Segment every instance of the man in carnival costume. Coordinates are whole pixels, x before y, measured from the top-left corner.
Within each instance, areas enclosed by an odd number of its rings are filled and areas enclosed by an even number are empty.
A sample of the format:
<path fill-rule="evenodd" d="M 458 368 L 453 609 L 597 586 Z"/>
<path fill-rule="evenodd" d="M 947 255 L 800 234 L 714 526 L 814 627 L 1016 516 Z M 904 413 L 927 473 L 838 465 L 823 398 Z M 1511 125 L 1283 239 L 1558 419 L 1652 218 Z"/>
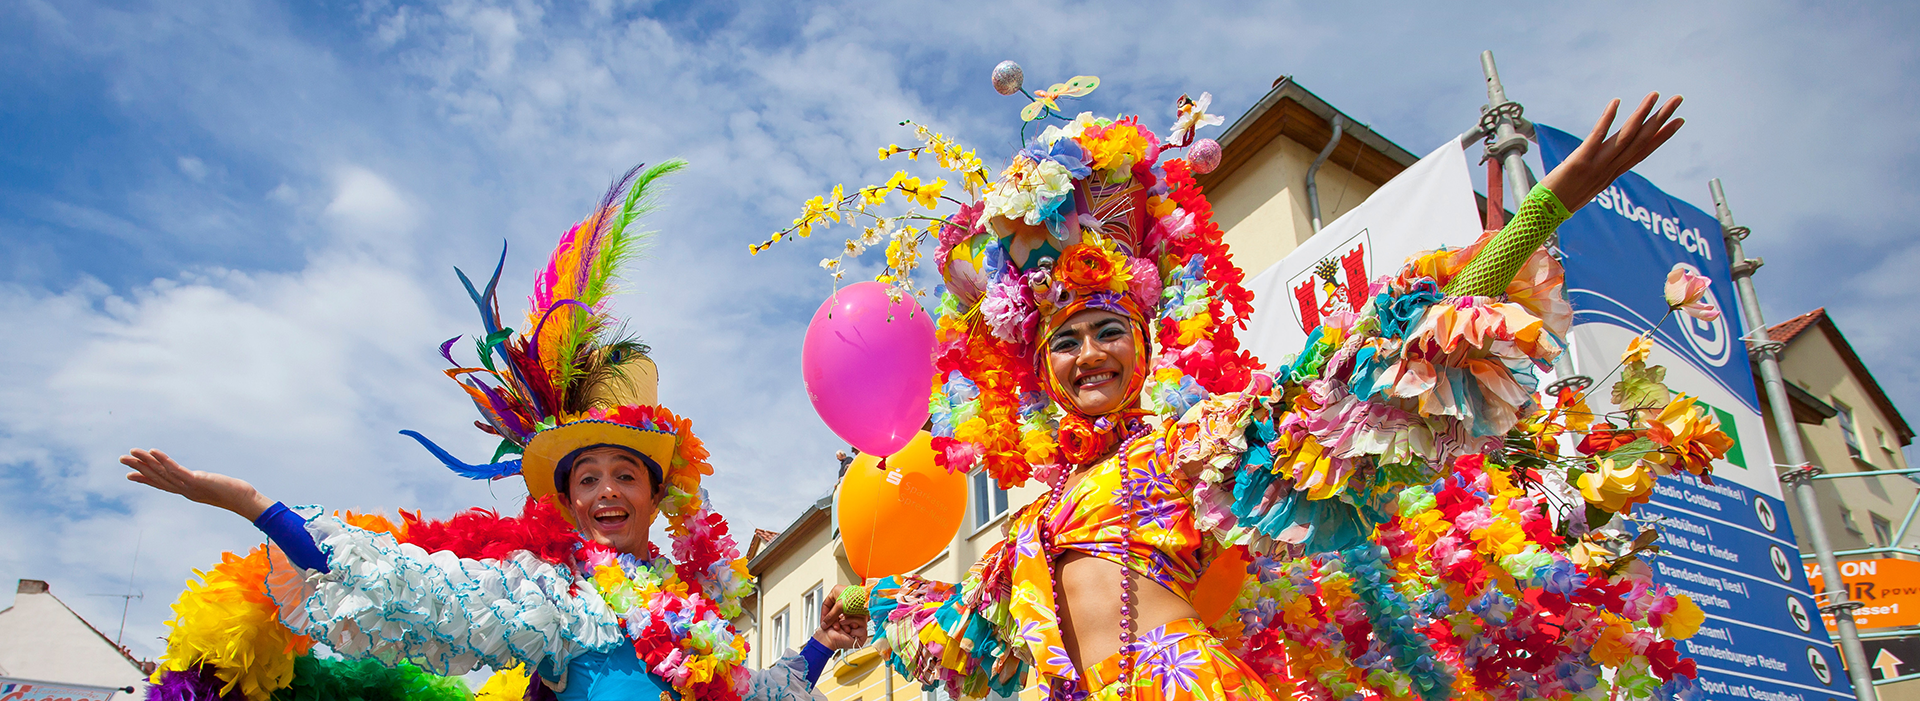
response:
<path fill-rule="evenodd" d="M 967 697 L 1017 692 L 1033 668 L 1053 699 L 1422 698 L 1559 699 L 1685 689 L 1694 669 L 1673 647 L 1700 623 L 1699 608 L 1648 581 L 1645 564 L 1605 539 L 1586 536 L 1588 510 L 1623 512 L 1652 489 L 1652 475 L 1679 469 L 1702 473 L 1728 443 L 1710 416 L 1685 397 L 1639 405 L 1590 457 L 1560 459 L 1555 433 L 1592 421 L 1577 395 L 1562 395 L 1550 412 L 1534 394 L 1534 369 L 1555 357 L 1569 320 L 1557 266 L 1539 247 L 1562 220 L 1675 133 L 1678 97 L 1658 109 L 1652 94 L 1612 137 L 1616 100 L 1583 145 L 1526 197 L 1513 223 L 1466 249 L 1427 252 L 1378 282 L 1366 309 L 1324 321 L 1299 354 L 1269 372 L 1239 347 L 1233 331 L 1252 309 L 1193 174 L 1218 162 L 1218 143 L 1193 139 L 1195 128 L 1222 121 L 1204 112 L 1209 99 L 1177 101 L 1174 131 L 1164 142 L 1132 118 L 1065 117 L 1058 100 L 1092 92 L 1099 79 L 1084 75 L 1029 96 L 1025 121 L 1054 120 L 994 177 L 971 151 L 920 127 L 921 147 L 880 149 L 883 160 L 903 152 L 956 173 L 970 203 L 947 197 L 947 181 L 896 174 L 889 182 L 812 200 L 794 226 L 753 250 L 843 219 L 866 228 L 845 250 L 885 247 L 884 280 L 913 295 L 912 275 L 928 238 L 941 276 L 933 431 L 943 464 L 952 471 L 987 470 L 1005 487 L 1040 478 L 1051 490 L 1006 520 L 1005 537 L 958 585 L 894 576 L 872 584 L 868 606 L 896 670 Z M 1202 617 L 1194 595 L 1214 567 L 1240 594 L 1221 614 Z M 1529 466 L 1575 469 L 1584 505 Z M 1019 66 L 1004 62 L 993 75 L 1002 95 L 1022 91 Z M 889 197 L 909 200 L 904 214 L 883 215 Z M 1160 158 L 1170 146 L 1190 146 L 1185 158 Z M 845 256 L 821 262 L 838 279 Z M 944 198 L 959 211 L 935 214 Z"/>
<path fill-rule="evenodd" d="M 403 511 L 400 519 L 287 508 L 234 477 L 187 470 L 159 451 L 136 450 L 124 458 L 131 480 L 232 511 L 257 525 L 273 542 L 244 558 L 230 555 L 181 597 L 152 699 L 363 697 L 463 693 L 457 684 L 431 675 L 459 675 L 484 665 L 499 670 L 480 694 L 486 698 L 633 699 L 820 699 L 814 684 L 832 651 L 864 644 L 866 623 L 830 602 L 808 644 L 760 672 L 746 669 L 747 642 L 729 623 L 753 588 L 724 519 L 708 507 L 700 480 L 713 472 L 689 422 L 656 403 L 657 374 L 643 344 L 627 335 L 604 308 L 618 269 L 646 239 L 633 220 L 651 208 L 650 186 L 685 163 L 677 160 L 620 179 L 590 217 L 565 233 L 536 283 L 524 335 L 502 326 L 495 297 L 499 268 L 482 292 L 460 275 L 481 312 L 485 334 L 476 344 L 482 367 L 451 368 L 486 420 L 478 426 L 503 440 L 498 454 L 521 453 L 520 460 L 464 465 L 416 433 L 408 432 L 461 475 L 479 480 L 521 476 L 530 494 L 523 515 L 513 519 L 476 509 L 436 522 Z M 655 515 L 666 514 L 673 557 L 662 556 L 648 540 Z M 318 641 L 349 660 L 320 659 L 307 652 Z M 450 363 L 455 338 L 440 348 Z"/>

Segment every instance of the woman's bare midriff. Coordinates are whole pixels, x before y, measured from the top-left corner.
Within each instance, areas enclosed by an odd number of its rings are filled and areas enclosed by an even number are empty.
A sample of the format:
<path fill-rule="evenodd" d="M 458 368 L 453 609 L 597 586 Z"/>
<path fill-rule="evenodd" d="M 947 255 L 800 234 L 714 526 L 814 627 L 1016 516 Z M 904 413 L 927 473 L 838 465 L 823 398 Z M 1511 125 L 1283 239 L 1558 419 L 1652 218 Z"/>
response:
<path fill-rule="evenodd" d="M 1123 577 L 1127 569 L 1116 563 L 1080 552 L 1068 551 L 1055 558 L 1054 569 L 1060 585 L 1059 612 L 1063 641 L 1076 669 L 1084 670 L 1105 660 L 1120 650 L 1120 638 L 1124 623 L 1120 608 Z M 1137 633 L 1143 633 L 1174 621 L 1199 615 L 1189 603 L 1150 578 L 1133 574 Z"/>

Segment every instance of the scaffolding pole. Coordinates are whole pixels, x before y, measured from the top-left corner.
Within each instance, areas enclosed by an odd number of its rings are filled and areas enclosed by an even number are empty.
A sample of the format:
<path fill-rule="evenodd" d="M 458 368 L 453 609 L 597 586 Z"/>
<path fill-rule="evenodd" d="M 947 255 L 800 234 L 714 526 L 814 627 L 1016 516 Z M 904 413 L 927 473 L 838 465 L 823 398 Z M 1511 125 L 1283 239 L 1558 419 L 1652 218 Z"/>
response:
<path fill-rule="evenodd" d="M 1462 146 L 1476 139 L 1485 138 L 1484 158 L 1501 163 L 1507 191 L 1513 199 L 1516 213 L 1520 204 L 1537 183 L 1524 158 L 1535 132 L 1532 123 L 1524 119 L 1522 105 L 1507 98 L 1492 52 L 1488 50 L 1481 54 L 1481 64 L 1486 82 L 1487 102 L 1481 109 L 1481 118 L 1473 129 L 1462 135 Z M 1556 396 L 1564 389 L 1582 390 L 1592 385 L 1594 380 L 1578 373 L 1572 361 L 1571 346 L 1563 343 L 1565 349 L 1554 361 L 1555 382 L 1547 387 L 1547 393 Z M 1491 207 L 1501 207 L 1504 203 L 1490 202 Z M 1558 258 L 1557 247 L 1552 249 Z"/>
<path fill-rule="evenodd" d="M 1735 223 L 1718 178 L 1709 183 L 1731 263 L 1731 273 L 1748 331 L 1746 340 L 1757 358 L 1764 391 L 1788 469 L 1778 477 L 1792 492 L 1806 523 L 1816 561 L 1824 574 L 1821 612 L 1833 615 L 1839 638 L 1839 648 L 1858 701 L 1878 701 L 1871 674 L 1852 613 L 1863 604 L 1849 599 L 1822 519 L 1812 479 L 1822 471 L 1808 462 L 1790 406 L 1778 359 L 1782 344 L 1765 337 L 1765 324 L 1751 277 L 1762 262 L 1744 257 L 1742 241 L 1751 231 Z"/>

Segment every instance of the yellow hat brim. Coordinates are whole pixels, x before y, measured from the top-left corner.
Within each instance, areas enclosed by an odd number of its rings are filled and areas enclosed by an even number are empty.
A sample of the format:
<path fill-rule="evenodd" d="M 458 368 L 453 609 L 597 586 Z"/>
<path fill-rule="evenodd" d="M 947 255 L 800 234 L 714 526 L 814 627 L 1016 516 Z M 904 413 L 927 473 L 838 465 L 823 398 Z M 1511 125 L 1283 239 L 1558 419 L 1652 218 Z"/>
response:
<path fill-rule="evenodd" d="M 539 432 L 527 445 L 522 457 L 522 475 L 531 496 L 543 500 L 559 494 L 553 478 L 559 461 L 574 451 L 589 446 L 605 444 L 631 448 L 653 459 L 661 468 L 663 482 L 673 462 L 676 440 L 674 434 L 595 419 L 583 419 Z M 563 513 L 567 513 L 565 497 L 558 499 Z"/>

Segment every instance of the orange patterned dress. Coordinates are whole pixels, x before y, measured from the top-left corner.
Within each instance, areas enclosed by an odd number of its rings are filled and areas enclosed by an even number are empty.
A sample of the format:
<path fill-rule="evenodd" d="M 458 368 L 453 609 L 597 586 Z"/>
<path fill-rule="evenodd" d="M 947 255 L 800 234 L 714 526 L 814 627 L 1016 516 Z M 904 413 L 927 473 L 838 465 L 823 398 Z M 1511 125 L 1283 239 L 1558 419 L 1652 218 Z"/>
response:
<path fill-rule="evenodd" d="M 1272 699 L 1256 672 L 1231 653 L 1224 642 L 1197 619 L 1184 619 L 1138 634 L 1132 647 L 1082 671 L 1073 666 L 1062 640 L 1052 563 L 1069 550 L 1117 563 L 1191 601 L 1197 581 L 1223 546 L 1195 522 L 1192 477 L 1177 467 L 1169 438 L 1177 440 L 1176 421 L 1166 420 L 1096 466 L 1062 496 L 1051 494 L 1025 507 L 1008 521 L 1007 539 L 990 550 L 959 588 L 915 578 L 889 578 L 874 587 L 872 611 L 896 646 L 895 667 L 923 681 L 944 681 L 971 695 L 981 695 L 978 678 L 985 677 L 994 691 L 1014 689 L 1030 662 L 1056 699 Z M 1132 654 L 1131 694 L 1123 683 L 1122 655 Z M 1131 515 L 1124 507 L 1129 501 L 1139 508 Z"/>

